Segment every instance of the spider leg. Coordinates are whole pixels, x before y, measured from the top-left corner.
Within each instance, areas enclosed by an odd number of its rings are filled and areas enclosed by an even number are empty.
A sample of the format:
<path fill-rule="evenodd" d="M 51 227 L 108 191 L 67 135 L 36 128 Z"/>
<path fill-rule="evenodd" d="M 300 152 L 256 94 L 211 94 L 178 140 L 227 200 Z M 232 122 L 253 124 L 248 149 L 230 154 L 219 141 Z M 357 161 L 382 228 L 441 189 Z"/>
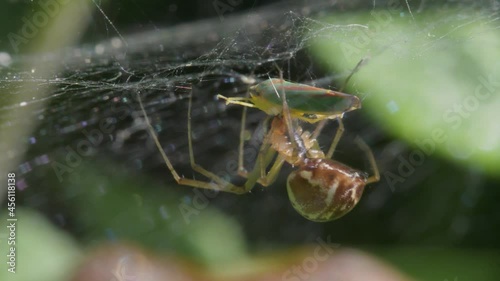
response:
<path fill-rule="evenodd" d="M 373 175 L 368 178 L 366 182 L 366 184 L 377 182 L 380 180 L 380 176 L 376 161 L 372 151 L 368 145 L 359 137 L 358 136 L 355 140 L 355 141 L 361 149 L 365 152 L 367 156 L 373 171 Z"/>

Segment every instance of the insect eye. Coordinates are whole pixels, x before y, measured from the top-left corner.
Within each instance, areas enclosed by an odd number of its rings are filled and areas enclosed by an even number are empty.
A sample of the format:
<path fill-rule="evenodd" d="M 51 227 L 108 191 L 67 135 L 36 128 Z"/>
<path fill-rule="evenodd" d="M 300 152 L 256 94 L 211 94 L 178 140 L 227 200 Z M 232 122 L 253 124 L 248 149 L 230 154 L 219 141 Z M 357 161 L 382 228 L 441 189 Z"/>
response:
<path fill-rule="evenodd" d="M 316 119 L 318 118 L 316 114 L 305 113 L 302 115 L 304 118 L 311 119 Z"/>
<path fill-rule="evenodd" d="M 337 162 L 327 159 L 312 159 L 310 162 L 291 173 L 288 178 L 287 187 L 289 198 L 293 206 L 301 215 L 310 220 L 320 222 L 331 221 L 339 218 L 346 214 L 354 208 L 361 198 L 365 184 L 365 177 L 358 177 L 354 174 L 359 172 Z"/>

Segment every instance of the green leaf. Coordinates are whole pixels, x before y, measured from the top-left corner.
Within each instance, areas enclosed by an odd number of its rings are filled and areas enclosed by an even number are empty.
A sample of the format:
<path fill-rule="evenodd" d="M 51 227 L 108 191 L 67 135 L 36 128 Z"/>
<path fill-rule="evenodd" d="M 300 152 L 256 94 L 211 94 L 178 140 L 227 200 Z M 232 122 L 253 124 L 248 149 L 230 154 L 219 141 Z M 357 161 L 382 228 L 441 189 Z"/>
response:
<path fill-rule="evenodd" d="M 363 57 L 370 60 L 353 77 L 348 87 L 351 94 L 354 88 L 363 99 L 364 110 L 389 132 L 415 146 L 415 152 L 427 157 L 436 154 L 482 169 L 496 175 L 500 161 L 500 36 L 497 28 L 488 16 L 474 10 L 455 10 L 427 12 L 415 15 L 415 22 L 409 17 L 401 17 L 399 10 L 386 9 L 357 14 L 344 14 L 320 20 L 336 24 L 364 24 L 367 28 L 355 27 L 343 34 L 337 34 L 338 28 L 325 29 L 314 34 L 317 39 L 313 45 L 314 54 L 333 72 L 350 71 Z"/>

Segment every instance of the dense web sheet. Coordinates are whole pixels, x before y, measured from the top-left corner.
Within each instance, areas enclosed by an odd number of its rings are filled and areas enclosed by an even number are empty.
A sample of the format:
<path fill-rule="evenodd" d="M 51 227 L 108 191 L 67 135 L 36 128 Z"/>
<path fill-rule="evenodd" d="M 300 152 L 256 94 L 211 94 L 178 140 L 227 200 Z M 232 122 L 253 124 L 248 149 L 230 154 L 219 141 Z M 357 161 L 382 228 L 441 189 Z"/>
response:
<path fill-rule="evenodd" d="M 304 72 L 300 74 L 303 80 L 314 79 L 311 72 L 313 66 L 310 60 L 299 61 L 295 60 L 297 53 L 303 50 L 310 42 L 310 30 L 317 29 L 316 25 L 321 25 L 318 32 L 346 36 L 353 28 L 367 28 L 359 25 L 336 26 L 314 21 L 297 13 L 271 9 L 256 12 L 240 17 L 227 18 L 224 22 L 206 21 L 153 32 L 146 32 L 123 37 L 118 36 L 102 43 L 84 46 L 38 57 L 14 57 L 6 59 L 7 65 L 2 70 L 2 124 L 6 130 L 20 127 L 27 122 L 40 122 L 40 127 L 22 142 L 28 146 L 20 145 L 16 148 L 3 146 L 9 156 L 21 155 L 26 148 L 48 145 L 43 153 L 21 164 L 21 174 L 40 164 L 49 164 L 51 158 L 47 153 L 72 139 L 77 141 L 82 130 L 98 126 L 99 122 L 109 119 L 117 128 L 106 137 L 115 152 L 124 150 L 123 144 L 134 132 L 143 130 L 141 113 L 137 112 L 136 92 L 140 93 L 153 120 L 161 119 L 158 130 L 160 135 L 165 127 L 175 131 L 184 131 L 178 121 L 187 118 L 180 108 L 185 107 L 185 102 L 179 102 L 191 92 L 192 83 L 199 84 L 205 89 L 204 95 L 214 95 L 221 86 L 240 95 L 245 93 L 245 85 L 255 80 L 254 74 L 266 79 L 271 71 L 277 73 L 272 63 L 277 62 L 289 72 L 293 63 Z M 35 110 L 29 110 L 31 116 L 20 119 L 12 118 L 10 113 L 22 107 Z M 35 68 L 24 70 L 20 69 L 28 60 L 32 65 L 47 64 L 52 67 L 42 72 Z M 225 107 L 205 97 L 213 108 L 209 111 L 224 111 Z M 174 144 L 176 138 L 186 139 L 169 133 L 169 138 Z M 127 153 L 133 153 L 134 149 L 126 148 Z M 18 100 L 17 96 L 32 98 Z"/>
<path fill-rule="evenodd" d="M 215 172 L 224 170 L 228 159 L 236 159 L 240 124 L 241 108 L 227 106 L 215 99 L 215 95 L 242 96 L 252 82 L 278 75 L 275 63 L 283 70 L 286 79 L 332 88 L 340 86 L 351 69 L 338 73 L 327 73 L 306 51 L 314 39 L 327 38 L 339 41 L 366 31 L 369 27 L 355 22 L 343 25 L 334 25 L 315 19 L 331 9 L 333 13 L 360 7 L 358 2 L 330 6 L 330 1 L 314 1 L 306 6 L 275 5 L 243 14 L 226 16 L 223 21 L 213 19 L 128 35 L 114 32 L 112 27 L 109 40 L 67 49 L 60 52 L 34 56 L 19 56 L 2 53 L 0 59 L 0 127 L 3 134 L 17 137 L 0 139 L 0 148 L 8 156 L 1 159 L 1 170 L 15 170 L 18 174 L 19 190 L 39 185 L 62 184 L 79 173 L 71 164 L 93 158 L 110 158 L 134 171 L 153 171 L 173 182 L 148 132 L 136 96 L 141 95 L 148 115 L 166 152 L 182 175 L 192 178 L 201 177 L 190 170 L 187 149 L 187 97 L 193 92 L 193 137 L 198 160 Z M 493 22 L 499 21 L 496 10 L 485 13 L 483 9 L 478 15 L 467 13 L 452 16 L 462 18 L 464 25 L 486 18 Z M 349 127 L 353 131 L 366 131 L 368 135 L 384 138 L 382 132 L 366 120 L 357 121 Z M 264 115 L 257 111 L 251 111 L 248 118 L 249 129 L 258 129 Z M 401 16 L 411 22 L 414 15 L 427 7 L 423 0 L 419 8 L 412 10 L 402 4 Z M 375 209 L 382 207 L 390 192 L 380 192 L 380 200 L 368 207 Z M 374 10 L 387 5 L 384 1 L 370 1 L 365 9 Z M 28 134 L 19 134 L 19 128 L 37 124 Z M 46 65 L 45 69 L 26 68 L 26 65 Z M 468 10 L 483 5 L 465 2 Z M 380 160 L 382 167 L 389 166 L 390 158 Z M 449 18 L 443 17 L 434 26 L 446 23 Z M 383 38 L 388 40 L 387 45 L 402 38 Z M 422 53 L 435 45 L 426 45 L 421 48 Z M 455 3 L 440 4 L 442 10 Z M 433 43 L 439 44 L 441 39 L 436 37 Z M 428 174 L 434 169 L 429 165 Z M 430 32 L 422 27 L 422 33 Z M 378 49 L 371 54 L 376 57 Z M 22 109 L 23 115 L 16 113 Z M 270 206 L 264 202 L 260 206 Z M 287 202 L 285 197 L 280 203 Z"/>

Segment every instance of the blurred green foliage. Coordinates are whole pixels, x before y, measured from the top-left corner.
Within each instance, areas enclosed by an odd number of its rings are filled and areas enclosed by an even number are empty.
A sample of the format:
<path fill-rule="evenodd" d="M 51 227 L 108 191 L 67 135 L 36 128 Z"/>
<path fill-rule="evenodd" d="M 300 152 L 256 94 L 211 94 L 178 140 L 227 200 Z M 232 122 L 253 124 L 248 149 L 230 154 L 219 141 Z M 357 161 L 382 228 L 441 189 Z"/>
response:
<path fill-rule="evenodd" d="M 470 249 L 466 250 L 462 249 L 461 250 L 432 247 L 419 248 L 417 247 L 403 247 L 399 248 L 383 248 L 373 249 L 374 253 L 390 262 L 402 271 L 407 273 L 418 280 L 429 280 L 450 281 L 471 280 L 492 281 L 497 280 L 500 275 L 500 253 L 497 251 L 484 251 Z"/>
<path fill-rule="evenodd" d="M 3 227 L 0 228 L 0 244 L 1 242 L 2 267 L 0 271 L 0 280 L 19 281 L 37 280 L 44 281 L 52 281 L 67 280 L 68 276 L 82 259 L 82 253 L 79 245 L 63 231 L 53 226 L 45 217 L 33 210 L 17 207 L 16 212 L 17 221 L 15 230 L 12 229 L 15 236 L 15 245 L 11 245 L 7 248 L 7 237 L 11 234 L 5 225 L 8 224 L 6 212 L 2 212 L 1 219 Z M 15 247 L 16 265 L 14 274 L 6 270 L 10 267 L 6 263 L 9 250 L 11 246 Z"/>
<path fill-rule="evenodd" d="M 210 206 L 209 198 L 202 193 L 197 193 L 192 197 L 182 197 L 170 188 L 162 186 L 138 175 L 127 175 L 127 171 L 120 171 L 104 163 L 93 163 L 93 165 L 83 165 L 77 172 L 70 174 L 76 178 L 70 179 L 71 185 L 67 185 L 60 191 L 68 194 L 69 201 L 67 203 L 74 215 L 76 225 L 84 231 L 81 238 L 87 243 L 101 243 L 106 240 L 129 241 L 135 241 L 152 250 L 167 253 L 175 253 L 190 258 L 207 265 L 214 265 L 244 258 L 246 254 L 245 241 L 237 223 Z M 124 175 L 121 177 L 114 177 L 109 175 Z M 79 194 L 71 197 L 70 194 Z"/>
<path fill-rule="evenodd" d="M 415 152 L 425 157 L 436 154 L 477 167 L 497 176 L 500 163 L 500 113 L 498 109 L 500 105 L 500 38 L 497 28 L 488 15 L 471 9 L 440 11 L 428 11 L 415 15 L 415 20 L 408 16 L 402 16 L 401 11 L 388 8 L 362 13 L 334 15 L 320 20 L 335 24 L 363 24 L 366 28 L 354 27 L 345 34 L 335 32 L 328 36 L 318 36 L 313 49 L 318 58 L 331 72 L 350 71 L 363 57 L 368 59 L 348 85 L 349 92 L 358 93 L 363 98 L 364 110 L 389 132 L 415 146 Z"/>

